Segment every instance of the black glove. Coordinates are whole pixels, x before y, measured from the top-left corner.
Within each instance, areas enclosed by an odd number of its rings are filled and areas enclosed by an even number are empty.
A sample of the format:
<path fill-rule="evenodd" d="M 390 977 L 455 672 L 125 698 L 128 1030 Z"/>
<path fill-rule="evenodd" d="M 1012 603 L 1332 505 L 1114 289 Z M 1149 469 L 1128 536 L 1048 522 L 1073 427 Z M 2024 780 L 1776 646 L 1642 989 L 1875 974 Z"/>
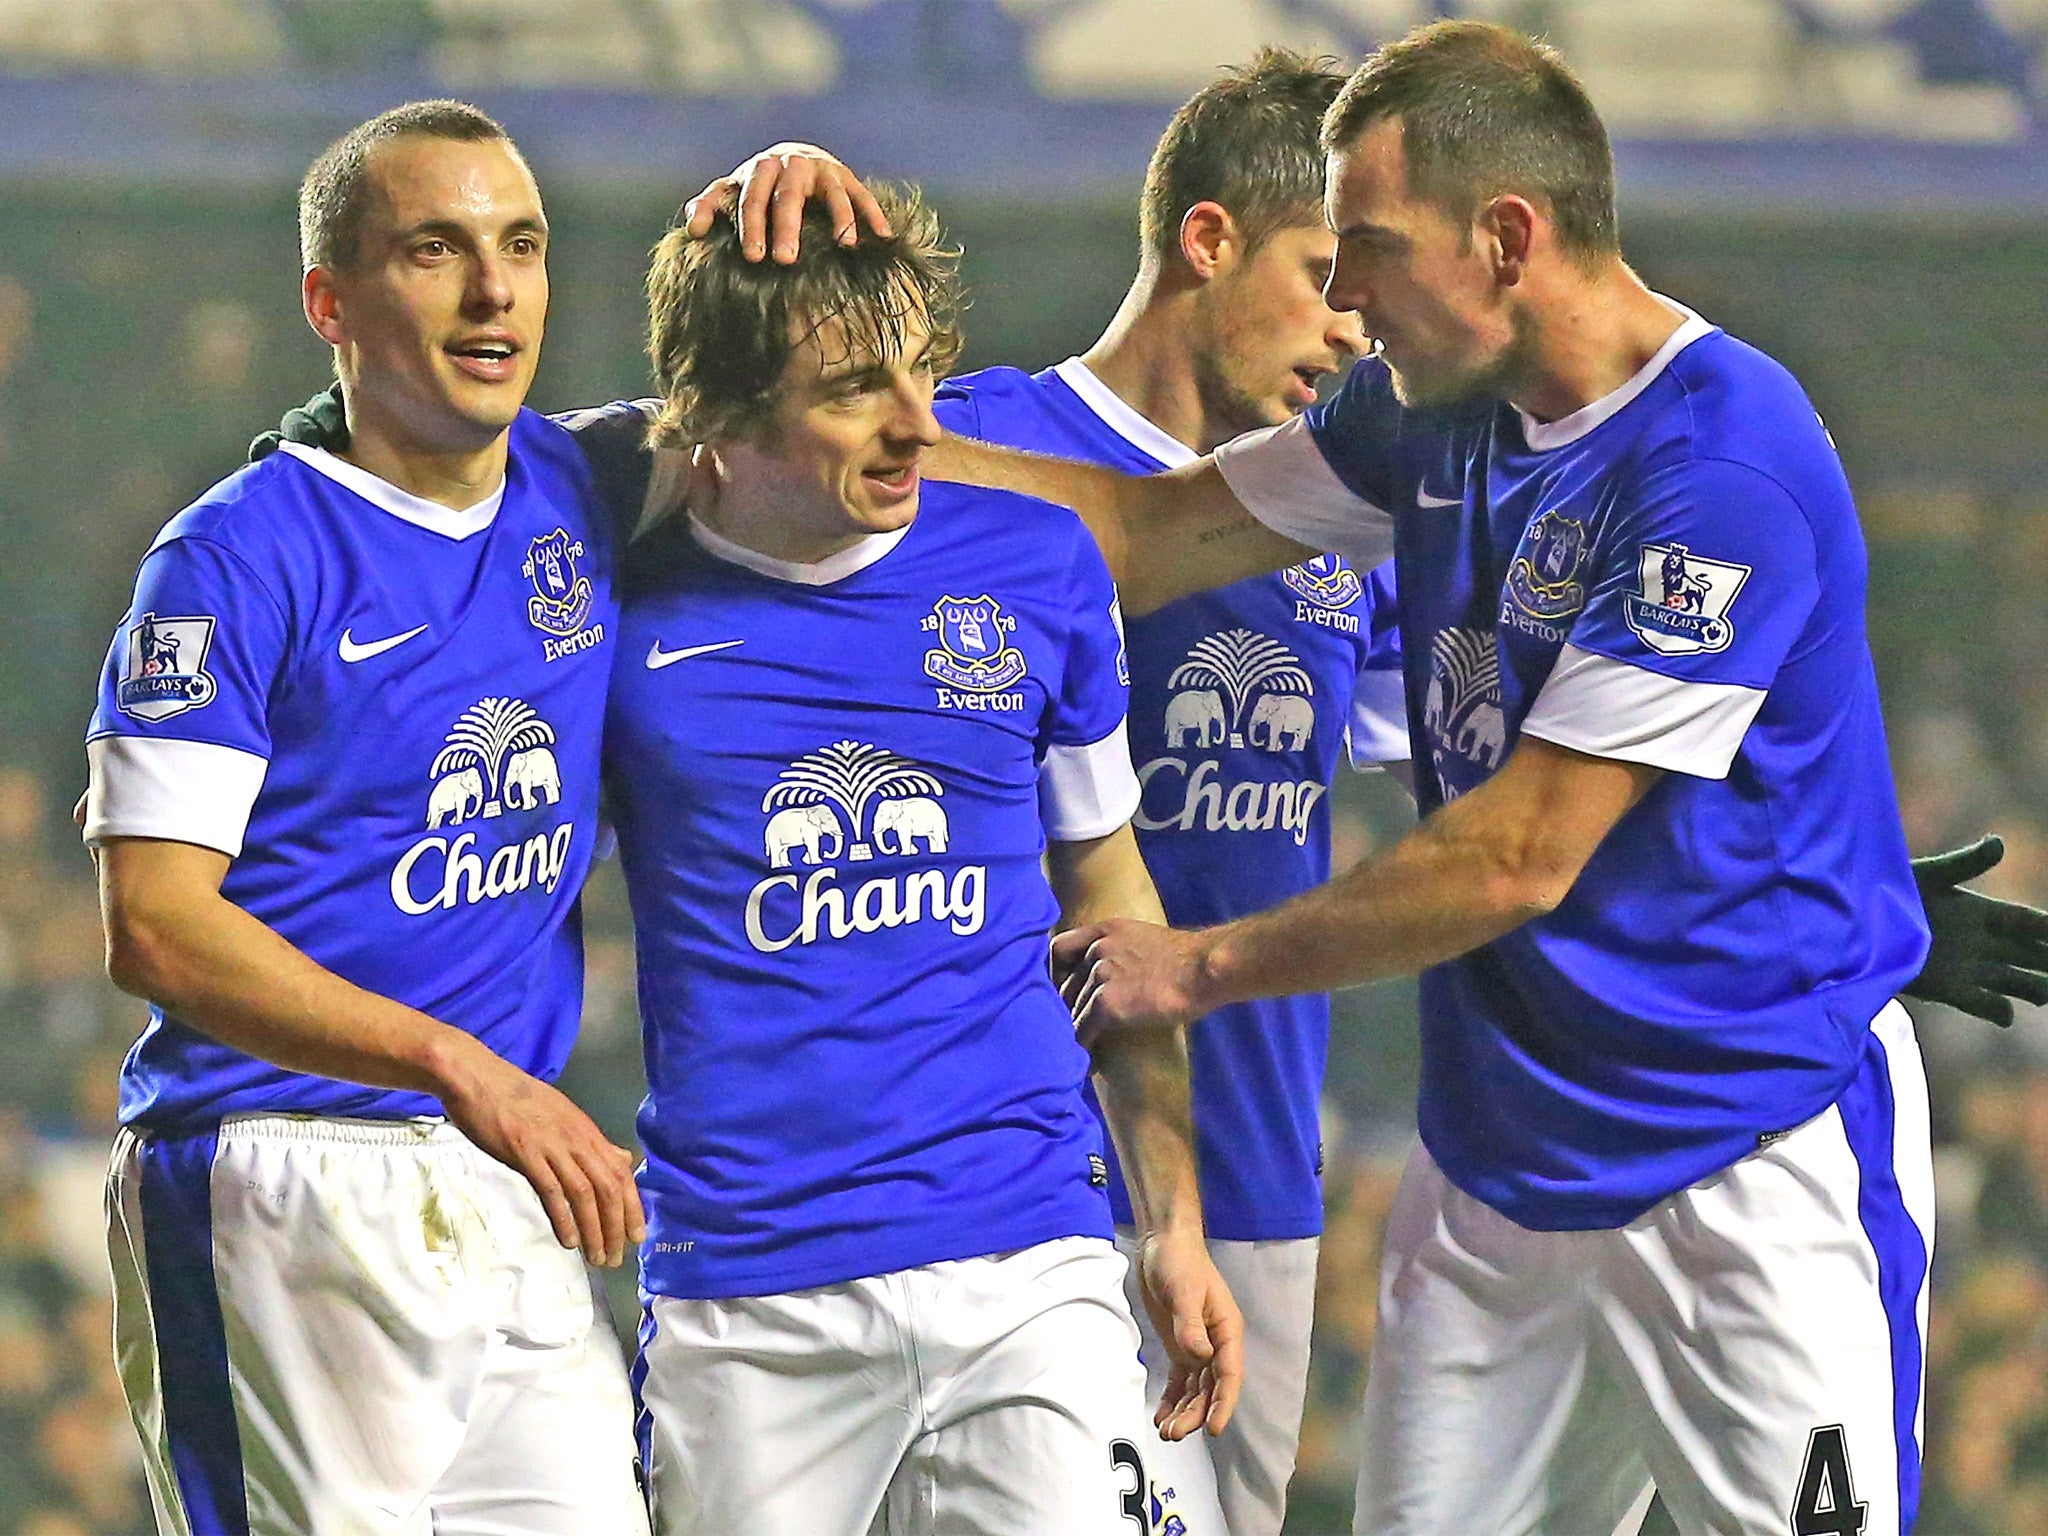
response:
<path fill-rule="evenodd" d="M 347 448 L 350 438 L 340 385 L 337 381 L 301 405 L 286 412 L 276 429 L 265 432 L 253 439 L 248 449 L 247 462 L 254 463 L 274 452 L 285 441 L 336 451 Z"/>
<path fill-rule="evenodd" d="M 1911 862 L 1932 935 L 1932 945 L 1922 972 L 1903 989 L 1907 995 L 1948 1005 L 2006 1028 L 2012 1024 L 2015 995 L 2037 1005 L 2048 1004 L 2048 912 L 1960 888 L 1998 864 L 2005 853 L 2002 840 L 1988 835 L 1973 845 Z"/>

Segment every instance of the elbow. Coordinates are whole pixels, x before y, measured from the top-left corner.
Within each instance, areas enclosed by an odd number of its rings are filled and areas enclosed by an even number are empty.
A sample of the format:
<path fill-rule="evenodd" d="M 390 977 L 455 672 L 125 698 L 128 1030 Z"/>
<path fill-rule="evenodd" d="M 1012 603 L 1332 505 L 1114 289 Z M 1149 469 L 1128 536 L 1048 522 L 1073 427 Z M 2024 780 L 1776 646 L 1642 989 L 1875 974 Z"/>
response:
<path fill-rule="evenodd" d="M 163 924 L 144 911 L 117 910 L 108 912 L 105 924 L 105 966 L 109 980 L 123 993 L 167 1006 L 175 990 L 174 979 L 178 970 L 176 949 Z"/>
<path fill-rule="evenodd" d="M 1490 850 L 1489 868 L 1484 884 L 1488 906 L 1505 931 L 1554 912 L 1570 893 L 1581 868 L 1534 838 Z"/>

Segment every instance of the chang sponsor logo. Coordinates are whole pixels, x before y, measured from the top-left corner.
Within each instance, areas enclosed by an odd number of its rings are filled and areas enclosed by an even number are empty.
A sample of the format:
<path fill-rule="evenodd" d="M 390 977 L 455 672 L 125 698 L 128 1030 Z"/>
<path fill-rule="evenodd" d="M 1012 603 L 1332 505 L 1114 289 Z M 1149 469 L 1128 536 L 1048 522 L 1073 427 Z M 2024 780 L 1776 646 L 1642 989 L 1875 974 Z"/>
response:
<path fill-rule="evenodd" d="M 552 895 L 566 870 L 574 825 L 566 821 L 523 837 L 500 841 L 486 853 L 480 832 L 458 830 L 471 821 L 493 821 L 508 814 L 542 811 L 561 802 L 562 789 L 553 728 L 521 700 L 489 696 L 465 712 L 447 734 L 428 772 L 433 782 L 426 809 L 427 836 L 416 841 L 395 864 L 390 881 L 390 896 L 399 910 L 416 917 L 538 888 Z"/>
<path fill-rule="evenodd" d="M 985 920 L 987 869 L 980 864 L 877 871 L 864 880 L 842 875 L 839 863 L 864 864 L 883 858 L 927 858 L 948 853 L 952 835 L 939 779 L 917 763 L 873 744 L 842 740 L 796 760 L 764 795 L 763 857 L 772 873 L 752 887 L 745 904 L 744 925 L 750 945 L 762 954 L 928 921 L 945 922 L 957 936 L 979 933 Z"/>
<path fill-rule="evenodd" d="M 1142 798 L 1132 824 L 1142 831 L 1264 832 L 1277 830 L 1289 835 L 1297 846 L 1306 845 L 1314 809 L 1326 793 L 1326 786 L 1311 780 L 1225 782 L 1221 762 L 1215 758 L 1191 759 L 1171 754 L 1153 759 L 1138 770 Z"/>
<path fill-rule="evenodd" d="M 1437 632 L 1430 645 L 1430 676 L 1425 695 L 1423 722 L 1439 781 L 1447 799 L 1459 792 L 1442 772 L 1451 754 L 1488 772 L 1500 766 L 1506 750 L 1506 724 L 1502 707 L 1500 663 L 1494 633 L 1476 628 L 1451 627 Z"/>

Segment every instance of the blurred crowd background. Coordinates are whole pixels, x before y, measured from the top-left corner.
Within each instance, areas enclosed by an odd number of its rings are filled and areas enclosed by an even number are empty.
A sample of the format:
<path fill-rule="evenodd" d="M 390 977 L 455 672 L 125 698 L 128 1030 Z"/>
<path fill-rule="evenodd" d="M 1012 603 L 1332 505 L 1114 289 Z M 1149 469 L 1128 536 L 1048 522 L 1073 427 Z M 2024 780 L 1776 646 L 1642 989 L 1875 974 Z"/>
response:
<path fill-rule="evenodd" d="M 129 1536 L 150 1526 L 108 1343 L 110 1316 L 99 1201 L 119 1061 L 143 1014 L 105 981 L 91 872 L 69 824 L 94 676 L 141 551 L 169 514 L 240 461 L 248 437 L 323 382 L 325 359 L 299 317 L 292 199 L 298 172 L 324 142 L 359 117 L 408 97 L 459 92 L 502 116 L 534 158 L 555 224 L 554 307 L 536 405 L 564 408 L 640 391 L 639 279 L 645 254 L 681 196 L 762 142 L 814 135 L 868 172 L 920 178 L 946 215 L 974 296 L 965 366 L 1050 363 L 1088 344 L 1111 312 L 1133 267 L 1137 176 L 1173 105 L 1223 65 L 1270 41 L 1349 57 L 1433 14 L 1483 14 L 1551 36 L 1584 73 L 1618 139 L 1626 250 L 1654 284 L 1791 365 L 1827 419 L 1856 484 L 1872 554 L 1870 613 L 1906 827 L 1920 853 L 1997 830 L 2010 852 L 1985 889 L 2048 905 L 2048 167 L 2040 98 L 2048 0 L 1498 0 L 251 0 L 0 0 L 0 1072 L 0 1536 Z M 2048 1019 L 2027 1011 L 2009 1034 L 1934 1007 L 1916 1011 L 1934 1082 L 1940 1210 L 1927 1425 L 1926 1536 L 2048 1536 Z M 1346 1531 L 1380 1224 L 1412 1132 L 1414 988 L 1398 983 L 1342 996 L 1327 1099 L 1328 1199 L 1313 1383 L 1290 1532 Z M 589 892 L 589 991 L 570 1089 L 622 1140 L 640 1092 L 631 938 L 614 872 Z M 1349 779 L 1333 799 L 1341 864 L 1398 834 L 1413 813 L 1390 781 Z M 630 1326 L 630 1276 L 614 1300 Z"/>

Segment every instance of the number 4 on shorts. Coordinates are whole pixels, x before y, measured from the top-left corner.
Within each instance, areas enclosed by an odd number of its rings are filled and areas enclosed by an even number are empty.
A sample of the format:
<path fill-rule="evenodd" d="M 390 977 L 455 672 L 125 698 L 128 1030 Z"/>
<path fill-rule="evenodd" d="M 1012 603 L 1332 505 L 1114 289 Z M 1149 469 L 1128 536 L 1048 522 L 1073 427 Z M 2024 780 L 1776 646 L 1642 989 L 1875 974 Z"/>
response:
<path fill-rule="evenodd" d="M 1868 1505 L 1855 1500 L 1843 1426 L 1839 1424 L 1815 1428 L 1811 1433 L 1791 1515 L 1791 1536 L 1861 1536 L 1866 1526 Z"/>

